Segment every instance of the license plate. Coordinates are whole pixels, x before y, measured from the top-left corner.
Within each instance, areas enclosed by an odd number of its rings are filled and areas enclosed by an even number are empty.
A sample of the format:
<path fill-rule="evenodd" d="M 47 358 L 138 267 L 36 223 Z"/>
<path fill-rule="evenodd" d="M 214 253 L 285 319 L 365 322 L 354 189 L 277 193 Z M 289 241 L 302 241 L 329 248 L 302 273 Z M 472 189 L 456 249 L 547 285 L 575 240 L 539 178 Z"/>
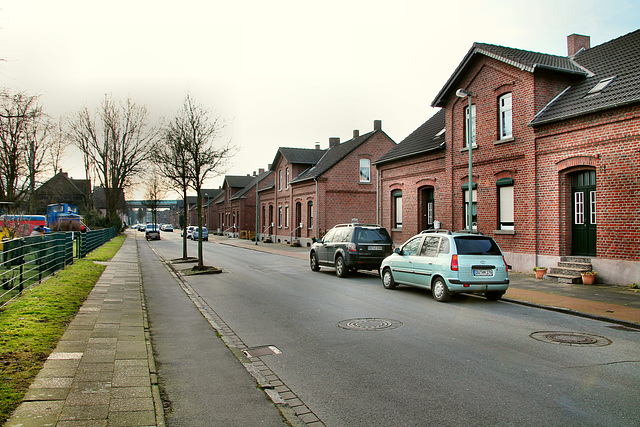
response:
<path fill-rule="evenodd" d="M 368 250 L 373 251 L 378 251 L 382 250 L 382 246 L 368 246 Z"/>
<path fill-rule="evenodd" d="M 491 276 L 493 275 L 493 271 L 488 269 L 481 269 L 477 270 L 473 270 L 473 275 L 476 276 Z"/>

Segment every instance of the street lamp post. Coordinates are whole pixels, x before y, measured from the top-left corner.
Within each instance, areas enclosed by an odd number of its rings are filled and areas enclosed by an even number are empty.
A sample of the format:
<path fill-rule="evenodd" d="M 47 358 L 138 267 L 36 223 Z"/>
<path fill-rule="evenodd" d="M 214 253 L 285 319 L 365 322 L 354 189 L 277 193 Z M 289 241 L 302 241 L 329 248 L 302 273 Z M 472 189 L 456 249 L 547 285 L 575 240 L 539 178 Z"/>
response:
<path fill-rule="evenodd" d="M 468 183 L 467 187 L 468 193 L 468 226 L 470 234 L 473 230 L 472 221 L 473 214 L 472 213 L 472 203 L 473 199 L 472 184 L 472 122 L 472 92 L 464 89 L 458 89 L 456 92 L 456 96 L 468 99 L 468 116 L 466 130 L 468 150 Z"/>
<path fill-rule="evenodd" d="M 209 201 L 209 197 L 208 193 L 204 193 L 204 194 L 207 198 L 207 219 L 205 223 L 205 227 L 206 225 L 207 229 L 209 229 L 208 225 L 209 213 L 209 205 L 210 205 Z"/>

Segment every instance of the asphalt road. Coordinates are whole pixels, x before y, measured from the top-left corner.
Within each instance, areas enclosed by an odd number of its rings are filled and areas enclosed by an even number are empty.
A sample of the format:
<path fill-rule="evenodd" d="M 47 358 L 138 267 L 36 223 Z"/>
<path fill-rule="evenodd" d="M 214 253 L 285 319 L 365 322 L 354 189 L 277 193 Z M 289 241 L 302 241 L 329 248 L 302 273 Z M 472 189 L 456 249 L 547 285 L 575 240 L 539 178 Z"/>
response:
<path fill-rule="evenodd" d="M 314 274 L 303 260 L 208 242 L 204 242 L 205 263 L 224 269 L 223 275 L 190 277 L 187 282 L 248 346 L 275 345 L 282 353 L 261 358 L 327 426 L 393 426 L 482 424 L 523 425 L 640 425 L 640 333 L 614 328 L 611 324 L 503 302 L 490 302 L 483 298 L 460 296 L 447 303 L 437 303 L 427 291 L 401 287 L 391 291 L 383 288 L 377 275 L 357 274 L 345 279 L 338 279 L 330 268 Z M 163 233 L 163 240 L 151 243 L 167 260 L 181 256 L 180 233 Z M 351 319 L 381 319 L 374 321 L 354 322 L 356 326 L 391 326 L 384 329 L 345 329 L 339 323 Z M 563 333 L 557 337 L 574 345 L 541 341 L 531 336 L 540 332 Z M 197 255 L 197 243 L 189 242 L 189 256 Z M 591 344 L 581 345 L 583 338 Z"/>

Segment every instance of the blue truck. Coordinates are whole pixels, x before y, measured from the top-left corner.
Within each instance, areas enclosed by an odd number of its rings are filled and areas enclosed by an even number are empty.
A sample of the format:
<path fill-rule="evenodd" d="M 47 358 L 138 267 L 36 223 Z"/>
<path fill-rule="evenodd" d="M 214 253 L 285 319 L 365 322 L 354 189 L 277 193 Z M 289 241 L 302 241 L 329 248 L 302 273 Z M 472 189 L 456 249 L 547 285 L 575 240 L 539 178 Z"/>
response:
<path fill-rule="evenodd" d="M 77 206 L 65 203 L 59 203 L 55 204 L 51 204 L 47 206 L 47 215 L 46 213 L 47 224 L 51 231 L 75 231 L 84 232 L 88 231 L 88 227 L 84 223 L 81 216 L 78 213 Z"/>

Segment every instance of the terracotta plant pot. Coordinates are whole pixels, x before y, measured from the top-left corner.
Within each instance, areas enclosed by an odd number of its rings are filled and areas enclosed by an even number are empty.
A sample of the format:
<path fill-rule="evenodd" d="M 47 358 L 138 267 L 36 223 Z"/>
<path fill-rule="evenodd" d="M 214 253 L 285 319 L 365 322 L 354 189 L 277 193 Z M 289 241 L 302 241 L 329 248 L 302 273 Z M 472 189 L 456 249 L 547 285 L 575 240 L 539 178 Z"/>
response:
<path fill-rule="evenodd" d="M 583 284 L 588 285 L 593 285 L 595 280 L 595 275 L 584 275 L 584 273 L 582 276 L 582 280 Z"/>
<path fill-rule="evenodd" d="M 543 279 L 547 272 L 547 271 L 546 267 L 545 269 L 537 269 L 535 270 L 536 278 L 539 279 Z"/>

